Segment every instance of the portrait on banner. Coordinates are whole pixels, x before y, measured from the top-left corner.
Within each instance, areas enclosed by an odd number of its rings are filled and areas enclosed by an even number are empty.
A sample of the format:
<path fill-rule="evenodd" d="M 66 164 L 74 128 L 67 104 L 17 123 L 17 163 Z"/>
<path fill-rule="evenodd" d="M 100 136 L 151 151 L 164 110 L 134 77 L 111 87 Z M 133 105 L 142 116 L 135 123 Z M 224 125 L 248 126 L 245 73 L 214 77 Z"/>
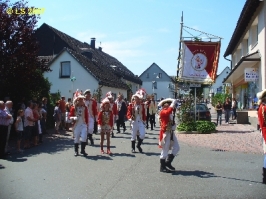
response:
<path fill-rule="evenodd" d="M 214 83 L 216 78 L 217 69 L 218 65 L 220 49 L 220 42 L 212 42 L 192 41 L 183 41 L 182 50 L 182 63 L 179 77 L 182 80 L 201 83 L 204 84 Z"/>

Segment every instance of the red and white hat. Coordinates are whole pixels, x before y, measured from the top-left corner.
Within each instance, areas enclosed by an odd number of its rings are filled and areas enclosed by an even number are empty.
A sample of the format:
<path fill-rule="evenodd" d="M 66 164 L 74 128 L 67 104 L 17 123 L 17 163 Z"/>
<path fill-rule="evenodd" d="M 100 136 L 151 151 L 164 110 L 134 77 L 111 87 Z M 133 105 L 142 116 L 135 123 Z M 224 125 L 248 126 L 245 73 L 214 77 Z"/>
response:
<path fill-rule="evenodd" d="M 136 92 L 132 97 L 138 97 L 139 99 L 143 99 L 144 95 L 147 94 L 145 90 L 146 89 L 141 88 L 143 89 L 140 89 L 137 91 Z"/>
<path fill-rule="evenodd" d="M 78 88 L 73 97 L 73 104 L 77 102 L 78 98 L 79 100 L 80 98 L 85 99 L 84 95 L 82 95 L 81 90 L 80 92 Z"/>
<path fill-rule="evenodd" d="M 101 109 L 104 105 L 105 104 L 107 103 L 110 104 L 110 102 L 108 98 L 107 97 L 105 98 L 101 101 L 100 107 Z"/>
<path fill-rule="evenodd" d="M 106 93 L 106 96 L 108 99 L 113 98 L 112 93 L 111 91 L 110 91 Z"/>

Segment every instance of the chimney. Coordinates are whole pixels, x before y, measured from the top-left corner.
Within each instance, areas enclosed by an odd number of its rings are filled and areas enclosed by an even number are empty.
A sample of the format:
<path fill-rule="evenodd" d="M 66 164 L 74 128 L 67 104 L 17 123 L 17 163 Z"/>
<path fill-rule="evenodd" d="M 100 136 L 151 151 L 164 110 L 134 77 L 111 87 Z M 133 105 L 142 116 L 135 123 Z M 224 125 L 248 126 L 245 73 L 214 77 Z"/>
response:
<path fill-rule="evenodd" d="M 94 49 L 95 49 L 95 41 L 96 39 L 95 38 L 91 38 L 91 48 Z"/>
<path fill-rule="evenodd" d="M 102 47 L 99 47 L 99 51 L 102 51 Z"/>
<path fill-rule="evenodd" d="M 88 51 L 83 51 L 85 52 L 80 53 L 85 56 L 90 60 L 92 60 L 92 53 Z"/>

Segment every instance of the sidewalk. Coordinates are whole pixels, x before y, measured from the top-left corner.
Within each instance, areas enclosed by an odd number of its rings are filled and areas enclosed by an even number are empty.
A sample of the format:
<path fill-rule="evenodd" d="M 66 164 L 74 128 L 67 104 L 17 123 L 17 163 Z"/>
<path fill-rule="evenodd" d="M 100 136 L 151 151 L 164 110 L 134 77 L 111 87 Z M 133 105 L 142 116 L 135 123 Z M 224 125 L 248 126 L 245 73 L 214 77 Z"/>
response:
<path fill-rule="evenodd" d="M 248 124 L 237 124 L 234 120 L 230 120 L 229 124 L 224 124 L 224 114 L 222 120 L 222 125 L 218 125 L 216 129 L 217 129 L 217 133 L 207 134 L 178 134 L 178 138 L 179 140 L 188 144 L 193 145 L 211 148 L 214 150 L 225 151 L 237 151 L 246 153 L 250 153 L 261 154 L 262 152 L 262 144 L 261 135 L 259 131 L 253 126 Z M 216 116 L 216 112 L 214 108 L 208 105 L 211 109 L 210 111 L 212 115 Z M 216 117 L 212 117 L 212 121 L 216 123 Z"/>

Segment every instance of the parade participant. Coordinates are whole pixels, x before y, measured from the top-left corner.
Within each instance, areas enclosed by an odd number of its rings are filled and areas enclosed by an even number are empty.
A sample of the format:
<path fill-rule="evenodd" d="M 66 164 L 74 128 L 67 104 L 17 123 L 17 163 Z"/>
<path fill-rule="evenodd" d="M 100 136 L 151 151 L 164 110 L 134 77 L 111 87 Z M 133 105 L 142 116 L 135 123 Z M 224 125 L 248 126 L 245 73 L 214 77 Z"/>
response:
<path fill-rule="evenodd" d="M 131 144 L 132 152 L 135 153 L 135 144 L 138 130 L 140 135 L 139 135 L 137 147 L 140 153 L 142 153 L 143 152 L 141 146 L 142 143 L 145 137 L 145 132 L 146 112 L 146 107 L 144 103 L 140 103 L 143 98 L 144 93 L 142 90 L 138 90 L 135 95 L 132 96 L 134 99 L 133 103 L 132 103 L 128 106 L 127 115 L 128 120 L 131 122 L 132 129 L 131 140 Z"/>
<path fill-rule="evenodd" d="M 91 98 L 91 93 L 90 89 L 88 89 L 84 91 L 85 101 L 85 105 L 87 106 L 89 119 L 88 130 L 88 139 L 90 140 L 90 144 L 93 145 L 94 145 L 94 141 L 92 136 L 94 131 L 94 124 L 96 120 L 97 122 L 97 113 L 98 115 L 97 108 L 97 102 Z"/>
<path fill-rule="evenodd" d="M 66 107 L 66 111 L 65 115 L 66 115 L 65 119 L 66 127 L 66 131 L 69 131 L 70 125 L 71 127 L 71 122 L 72 122 L 69 118 L 68 116 L 70 111 L 71 105 L 72 105 L 71 98 L 68 98 L 67 102 L 65 106 Z"/>
<path fill-rule="evenodd" d="M 149 113 L 150 117 L 149 117 L 151 128 L 152 131 L 154 126 L 155 128 L 155 115 L 157 111 L 157 107 L 156 103 L 154 99 L 154 95 L 152 94 L 150 99 L 149 102 Z"/>
<path fill-rule="evenodd" d="M 125 101 L 124 102 L 122 94 L 119 94 L 117 99 L 115 103 L 116 103 L 118 113 L 118 117 L 116 122 L 117 126 L 117 133 L 120 133 L 120 126 L 124 127 L 123 128 L 123 132 L 124 134 L 126 130 L 125 123 L 125 117 L 127 113 L 127 107 Z"/>
<path fill-rule="evenodd" d="M 112 130 L 113 126 L 113 112 L 114 111 L 110 110 L 110 102 L 108 98 L 107 97 L 102 101 L 101 106 L 101 110 L 98 115 L 98 131 L 100 132 L 101 136 L 100 145 L 101 149 L 101 153 L 104 154 L 103 145 L 105 135 L 106 135 L 107 145 L 107 154 L 111 155 L 112 154 L 110 150 L 110 134 Z"/>
<path fill-rule="evenodd" d="M 170 172 L 175 170 L 175 169 L 171 164 L 174 158 L 180 149 L 177 138 L 174 132 L 176 127 L 176 125 L 174 119 L 174 108 L 177 101 L 173 99 L 169 98 L 162 100 L 159 104 L 162 108 L 159 115 L 160 115 L 160 127 L 161 125 L 159 140 L 159 147 L 162 148 L 161 154 L 160 157 L 160 171 L 163 172 Z M 170 148 L 170 151 L 172 148 L 172 153 L 168 154 Z"/>
<path fill-rule="evenodd" d="M 257 96 L 259 100 L 258 103 L 259 107 L 258 114 L 259 123 L 262 136 L 263 144 L 264 159 L 263 168 L 263 184 L 266 184 L 266 89 L 262 91 L 258 93 L 257 92 Z"/>
<path fill-rule="evenodd" d="M 146 115 L 146 128 L 149 129 L 149 122 L 150 116 L 149 111 L 150 101 L 151 103 L 150 99 L 150 95 L 149 97 L 147 94 L 145 103 L 146 105 L 146 112 L 147 110 Z"/>
<path fill-rule="evenodd" d="M 81 137 L 81 151 L 80 153 L 84 155 L 82 156 L 86 156 L 88 154 L 85 151 L 86 144 L 87 138 L 87 133 L 89 120 L 87 107 L 85 106 L 84 101 L 85 97 L 79 92 L 77 91 L 74 96 L 73 99 L 73 105 L 70 110 L 69 116 L 70 120 L 71 118 L 74 122 L 73 130 L 74 134 L 74 144 L 75 156 L 78 156 L 78 151 L 80 140 Z"/>
<path fill-rule="evenodd" d="M 110 110 L 112 111 L 113 115 L 113 122 L 115 122 L 118 118 L 118 114 L 117 107 L 116 103 L 115 103 L 113 98 L 112 93 L 110 90 L 106 95 L 106 96 L 108 99 L 110 103 Z M 113 126 L 111 132 L 112 138 L 114 137 L 113 128 Z M 111 125 L 114 126 L 114 125 L 115 124 Z"/>

